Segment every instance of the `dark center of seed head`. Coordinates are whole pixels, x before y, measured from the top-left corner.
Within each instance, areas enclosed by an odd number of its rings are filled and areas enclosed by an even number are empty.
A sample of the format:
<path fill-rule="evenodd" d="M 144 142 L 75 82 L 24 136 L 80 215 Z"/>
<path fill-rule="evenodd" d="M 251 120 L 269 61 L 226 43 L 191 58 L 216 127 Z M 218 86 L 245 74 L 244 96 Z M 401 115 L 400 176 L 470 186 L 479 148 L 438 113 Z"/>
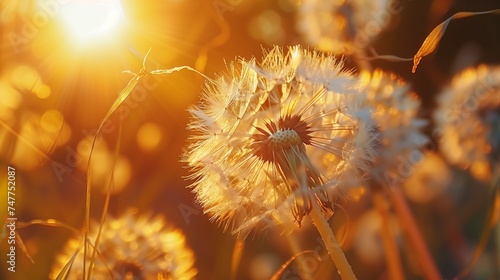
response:
<path fill-rule="evenodd" d="M 122 278 L 119 279 L 132 280 L 139 280 L 144 279 L 143 270 L 142 266 L 139 264 L 132 262 L 125 261 L 121 261 L 116 264 L 113 270 Z"/>
<path fill-rule="evenodd" d="M 255 155 L 265 161 L 275 162 L 276 158 L 276 154 L 277 152 L 289 149 L 294 146 L 299 146 L 303 144 L 311 145 L 311 132 L 310 128 L 306 122 L 301 120 L 299 115 L 295 116 L 288 116 L 278 119 L 280 120 L 276 123 L 272 121 L 265 124 L 266 129 L 257 127 L 258 133 L 252 135 L 253 142 L 251 146 L 254 154 Z"/>

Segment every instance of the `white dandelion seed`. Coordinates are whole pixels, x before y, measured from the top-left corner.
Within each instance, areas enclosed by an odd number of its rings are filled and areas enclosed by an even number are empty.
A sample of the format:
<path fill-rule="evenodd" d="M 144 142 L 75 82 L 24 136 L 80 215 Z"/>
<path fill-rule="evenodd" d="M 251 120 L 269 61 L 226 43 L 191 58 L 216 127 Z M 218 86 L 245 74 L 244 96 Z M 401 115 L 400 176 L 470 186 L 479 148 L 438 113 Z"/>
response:
<path fill-rule="evenodd" d="M 345 70 L 342 63 L 334 58 L 305 50 L 298 47 L 291 47 L 285 56 L 278 46 L 265 54 L 261 64 L 257 65 L 254 59 L 247 62 L 239 61 L 240 71 L 231 63 L 229 75 L 221 77 L 213 84 L 207 84 L 200 104 L 190 109 L 193 118 L 188 128 L 192 132 L 191 141 L 184 159 L 193 170 L 191 178 L 195 180 L 193 190 L 204 209 L 216 221 L 244 237 L 254 228 L 279 225 L 285 228 L 296 222 L 300 225 L 301 221 L 311 210 L 314 199 L 326 210 L 332 210 L 335 199 L 340 195 L 339 187 L 355 178 L 359 179 L 367 170 L 376 154 L 373 122 L 357 117 L 358 110 L 363 104 L 366 95 L 360 93 L 358 82 L 351 72 Z"/>
<path fill-rule="evenodd" d="M 92 273 L 92 279 L 142 279 L 146 280 L 169 279 L 194 279 L 197 272 L 194 267 L 194 254 L 187 246 L 183 233 L 179 230 L 166 227 L 162 216 L 157 216 L 151 219 L 147 216 L 138 216 L 132 210 L 127 212 L 119 218 L 108 218 L 103 227 Z M 74 238 L 69 240 L 62 252 L 57 258 L 52 270 L 51 279 L 54 279 L 77 250 L 80 245 L 80 239 Z M 83 248 L 78 253 L 67 279 L 83 279 Z M 93 241 L 97 236 L 99 225 L 94 221 L 88 238 Z M 91 253 L 89 253 L 86 262 L 88 267 Z"/>
<path fill-rule="evenodd" d="M 487 180 L 491 177 L 492 162 L 500 163 L 500 67 L 483 65 L 476 68 L 469 68 L 456 75 L 452 80 L 449 86 L 442 91 L 437 100 L 438 108 L 433 116 L 440 133 L 440 150 L 449 162 L 464 168 L 470 168 L 471 172 L 477 179 Z"/>

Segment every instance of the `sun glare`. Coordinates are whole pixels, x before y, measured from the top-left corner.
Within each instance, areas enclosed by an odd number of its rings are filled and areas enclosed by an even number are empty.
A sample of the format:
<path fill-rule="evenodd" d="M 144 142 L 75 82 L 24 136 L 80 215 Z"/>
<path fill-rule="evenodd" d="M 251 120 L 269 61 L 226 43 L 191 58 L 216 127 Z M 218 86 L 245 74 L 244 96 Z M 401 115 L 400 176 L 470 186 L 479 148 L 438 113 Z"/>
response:
<path fill-rule="evenodd" d="M 120 2 L 119 0 L 71 0 L 61 6 L 61 12 L 62 22 L 72 37 L 80 43 L 92 41 L 98 38 L 108 38 L 112 37 L 123 18 L 123 14 Z"/>

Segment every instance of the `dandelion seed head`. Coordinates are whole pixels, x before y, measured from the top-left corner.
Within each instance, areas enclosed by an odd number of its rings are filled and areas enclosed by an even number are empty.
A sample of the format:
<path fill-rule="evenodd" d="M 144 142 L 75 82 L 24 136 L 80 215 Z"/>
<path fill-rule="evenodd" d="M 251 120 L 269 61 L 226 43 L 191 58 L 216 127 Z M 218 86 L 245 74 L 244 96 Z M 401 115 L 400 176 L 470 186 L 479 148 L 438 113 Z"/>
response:
<path fill-rule="evenodd" d="M 393 0 L 379 0 L 375 1 L 357 0 L 346 1 L 342 0 L 302 0 L 297 8 L 297 18 L 296 23 L 297 29 L 302 35 L 305 42 L 322 50 L 336 53 L 349 54 L 355 52 L 356 48 L 361 49 L 365 47 L 389 24 L 394 12 L 392 6 Z"/>
<path fill-rule="evenodd" d="M 415 154 L 421 155 L 421 149 L 428 142 L 428 138 L 422 133 L 421 129 L 427 125 L 427 121 L 418 117 L 418 113 L 420 106 L 420 102 L 416 95 L 411 91 L 409 86 L 400 78 L 393 74 L 385 72 L 381 70 L 375 70 L 373 73 L 363 72 L 360 76 L 366 95 L 365 105 L 366 109 L 362 111 L 366 118 L 372 118 L 376 125 L 377 133 L 377 148 L 378 154 L 377 159 L 373 166 L 371 171 L 375 179 L 386 184 L 388 174 L 398 174 L 398 164 L 401 164 L 401 160 L 408 161 L 414 160 Z"/>
<path fill-rule="evenodd" d="M 130 210 L 119 218 L 108 218 L 104 224 L 100 239 L 92 273 L 92 279 L 149 279 L 153 280 L 160 279 L 193 279 L 197 272 L 194 266 L 194 254 L 186 245 L 184 234 L 177 229 L 167 228 L 162 217 L 137 216 L 135 211 Z M 80 239 L 74 238 L 68 241 L 61 254 L 57 257 L 51 273 L 51 279 L 55 279 L 58 274 L 75 253 L 80 245 Z M 81 249 L 73 263 L 68 279 L 83 279 L 83 249 Z M 93 243 L 96 239 L 99 227 L 99 223 L 93 221 L 89 235 L 89 239 Z M 87 252 L 86 266 L 90 263 L 91 252 Z"/>
<path fill-rule="evenodd" d="M 358 117 L 357 113 L 365 98 L 359 92 L 360 84 L 350 71 L 344 69 L 343 63 L 330 56 L 321 54 L 294 46 L 286 53 L 277 47 L 265 52 L 261 64 L 254 59 L 229 64 L 228 74 L 222 76 L 213 84 L 207 84 L 199 104 L 191 109 L 192 121 L 189 126 L 191 143 L 183 159 L 192 169 L 193 189 L 199 202 L 212 219 L 235 233 L 245 236 L 253 229 L 273 228 L 277 225 L 284 229 L 292 229 L 294 223 L 299 224 L 312 208 L 312 199 L 316 199 L 326 212 L 331 211 L 336 197 L 341 195 L 339 185 L 346 185 L 349 178 L 359 178 L 366 172 L 374 156 L 373 152 L 375 139 L 373 123 Z"/>
<path fill-rule="evenodd" d="M 434 115 L 436 126 L 440 132 L 439 146 L 440 150 L 448 161 L 463 168 L 469 168 L 474 177 L 483 180 L 487 180 L 491 177 L 492 163 L 500 161 L 500 124 L 500 67 L 482 65 L 475 68 L 469 68 L 457 74 L 440 94 L 437 100 L 438 107 Z"/>

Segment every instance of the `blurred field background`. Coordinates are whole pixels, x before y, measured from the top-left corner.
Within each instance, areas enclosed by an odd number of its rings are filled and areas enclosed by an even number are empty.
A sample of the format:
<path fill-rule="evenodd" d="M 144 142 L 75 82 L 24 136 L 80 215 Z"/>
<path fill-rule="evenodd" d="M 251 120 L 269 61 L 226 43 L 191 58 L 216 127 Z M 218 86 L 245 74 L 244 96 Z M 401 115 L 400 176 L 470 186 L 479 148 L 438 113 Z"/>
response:
<path fill-rule="evenodd" d="M 6 165 L 14 166 L 17 170 L 16 211 L 18 222 L 39 219 L 56 219 L 78 229 L 82 227 L 85 210 L 86 167 L 92 136 L 119 92 L 132 77 L 122 70 L 138 72 L 147 51 L 152 49 L 147 62 L 148 70 L 170 68 L 184 65 L 196 67 L 210 77 L 226 69 L 225 62 L 239 58 L 261 57 L 261 49 L 275 45 L 286 46 L 304 43 L 295 27 L 296 12 L 294 0 L 233 0 L 89 1 L 107 6 L 101 13 L 117 13 L 116 24 L 108 18 L 109 30 L 96 35 L 100 20 L 96 10 L 85 16 L 85 9 L 69 1 L 24 1 L 2 0 L 1 4 L 0 117 L 0 147 L 1 217 L 5 216 L 6 186 Z M 197 279 L 228 279 L 235 238 L 209 221 L 196 204 L 184 178 L 188 171 L 179 160 L 187 138 L 188 107 L 197 101 L 204 79 L 193 72 L 183 71 L 145 79 L 111 119 L 94 151 L 92 203 L 91 217 L 99 218 L 105 195 L 106 175 L 113 168 L 117 178 L 109 209 L 109 214 L 118 215 L 132 207 L 143 213 L 161 213 L 170 224 L 182 230 L 196 256 Z M 443 189 L 425 187 L 405 189 L 416 220 L 443 277 L 450 280 L 464 268 L 479 240 L 490 202 L 488 184 L 476 180 L 466 171 L 449 166 L 437 159 L 443 171 L 439 184 Z M 411 74 L 411 62 L 371 61 L 373 66 L 394 72 L 407 79 L 423 102 L 422 115 L 428 118 L 433 111 L 435 96 L 454 74 L 467 67 L 483 63 L 500 64 L 500 15 L 486 15 L 452 22 L 437 51 L 423 60 L 416 74 Z M 401 13 L 393 16 L 390 24 L 372 44 L 378 53 L 412 58 L 432 28 L 458 11 L 479 11 L 500 8 L 500 1 L 420 1 L 400 0 Z M 343 203 L 347 214 L 339 212 L 333 219 L 333 229 L 344 233 L 345 251 L 359 279 L 386 279 L 387 274 L 378 232 L 377 216 L 373 211 L 369 192 L 363 192 L 354 200 Z M 17 229 L 33 264 L 18 247 L 16 273 L 8 272 L 4 259 L 8 244 L 1 238 L 0 279 L 47 279 L 54 257 L 71 235 L 67 229 L 38 225 Z M 237 279 L 268 279 L 292 254 L 288 243 L 278 233 L 270 232 L 247 239 Z M 468 279 L 500 279 L 500 233 L 497 229 Z M 399 236 L 406 279 L 422 279 L 422 274 L 404 239 Z M 311 250 L 318 246 L 317 232 L 306 225 L 295 235 L 302 248 Z M 318 263 L 318 279 L 332 279 L 331 260 Z M 123 130 L 118 158 L 113 157 L 120 124 Z M 346 64 L 354 68 L 357 62 L 347 55 Z M 427 132 L 432 134 L 432 123 Z"/>

